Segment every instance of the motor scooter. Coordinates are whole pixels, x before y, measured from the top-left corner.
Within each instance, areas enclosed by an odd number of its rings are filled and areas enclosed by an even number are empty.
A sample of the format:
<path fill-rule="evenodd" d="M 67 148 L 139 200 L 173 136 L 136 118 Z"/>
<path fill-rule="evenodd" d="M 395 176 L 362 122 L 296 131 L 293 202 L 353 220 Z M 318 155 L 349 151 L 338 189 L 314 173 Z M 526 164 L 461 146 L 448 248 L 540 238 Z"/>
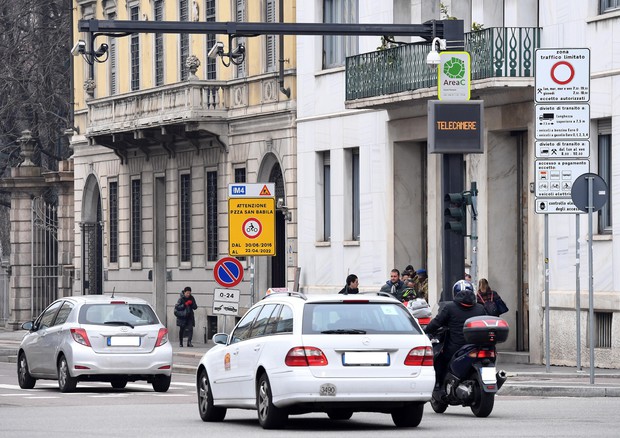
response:
<path fill-rule="evenodd" d="M 445 393 L 439 398 L 435 392 L 431 401 L 431 408 L 437 413 L 444 413 L 449 405 L 469 407 L 476 417 L 488 417 L 494 408 L 494 396 L 508 378 L 504 370 L 496 371 L 496 363 L 497 353 L 495 345 L 506 341 L 509 329 L 507 322 L 499 317 L 487 316 L 478 316 L 467 319 L 464 324 L 464 333 L 467 344 L 457 351 L 450 360 L 447 373 L 441 386 Z M 434 346 L 434 352 L 441 351 L 436 342 Z"/>

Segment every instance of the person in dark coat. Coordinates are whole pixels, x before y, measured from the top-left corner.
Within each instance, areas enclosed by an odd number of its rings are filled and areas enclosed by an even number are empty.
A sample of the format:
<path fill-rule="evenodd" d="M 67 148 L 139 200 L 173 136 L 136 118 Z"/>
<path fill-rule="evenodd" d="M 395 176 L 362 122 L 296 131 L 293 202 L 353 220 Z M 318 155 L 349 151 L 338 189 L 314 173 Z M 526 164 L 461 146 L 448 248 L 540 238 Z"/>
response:
<path fill-rule="evenodd" d="M 435 318 L 434 317 L 425 329 L 426 334 L 435 335 L 442 328 L 447 328 L 448 330 L 445 336 L 443 347 L 441 351 L 435 358 L 434 364 L 436 376 L 435 390 L 433 392 L 433 397 L 439 401 L 445 393 L 442 387 L 443 380 L 447 372 L 449 363 L 453 355 L 463 346 L 467 344 L 465 340 L 463 328 L 465 322 L 468 318 L 486 315 L 484 307 L 477 303 L 473 285 L 465 280 L 458 280 L 453 287 L 453 301 L 446 303 Z"/>
<path fill-rule="evenodd" d="M 183 341 L 184 333 L 187 332 L 187 346 L 192 347 L 193 328 L 195 324 L 194 312 L 197 308 L 197 303 L 191 292 L 192 292 L 191 287 L 187 286 L 181 293 L 181 296 L 175 306 L 175 314 L 177 317 L 177 326 L 179 326 L 179 338 L 180 346 L 183 347 Z"/>
<path fill-rule="evenodd" d="M 398 269 L 395 268 L 390 271 L 390 279 L 381 287 L 380 292 L 387 292 L 391 294 L 398 299 L 402 301 L 402 295 L 406 288 L 405 284 L 400 278 L 400 273 Z"/>
<path fill-rule="evenodd" d="M 347 276 L 346 281 L 346 285 L 340 290 L 339 294 L 355 294 L 359 293 L 359 289 L 358 288 L 359 284 L 359 280 L 357 276 L 355 274 L 351 274 Z"/>

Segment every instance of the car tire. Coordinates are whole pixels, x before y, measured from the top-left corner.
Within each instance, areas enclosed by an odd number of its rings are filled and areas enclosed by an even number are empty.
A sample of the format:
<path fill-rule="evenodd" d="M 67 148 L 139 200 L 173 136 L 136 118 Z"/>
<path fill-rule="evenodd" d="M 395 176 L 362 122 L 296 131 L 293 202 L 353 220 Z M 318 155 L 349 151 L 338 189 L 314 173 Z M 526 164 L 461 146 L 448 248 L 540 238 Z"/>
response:
<path fill-rule="evenodd" d="M 125 388 L 128 382 L 127 379 L 121 378 L 116 378 L 118 379 L 114 379 L 110 382 L 113 389 L 121 389 Z"/>
<path fill-rule="evenodd" d="M 227 411 L 226 408 L 218 407 L 214 406 L 213 397 L 207 373 L 205 369 L 202 369 L 199 374 L 197 385 L 198 407 L 201 419 L 205 422 L 220 422 L 224 420 Z"/>
<path fill-rule="evenodd" d="M 29 372 L 28 364 L 25 353 L 20 353 L 18 358 L 17 365 L 18 381 L 20 388 L 25 389 L 33 389 L 36 383 L 36 379 L 31 376 Z"/>
<path fill-rule="evenodd" d="M 342 420 L 348 420 L 352 417 L 353 413 L 352 411 L 344 409 L 333 409 L 335 410 L 331 410 L 327 411 L 327 414 L 330 419 L 335 421 Z"/>
<path fill-rule="evenodd" d="M 424 403 L 420 402 L 416 402 L 407 404 L 403 407 L 392 411 L 391 413 L 392 419 L 396 427 L 417 427 L 420 423 L 422 419 L 424 410 Z"/>
<path fill-rule="evenodd" d="M 171 380 L 171 376 L 163 375 L 157 375 L 153 378 L 152 385 L 153 389 L 157 392 L 167 392 L 170 386 Z"/>
<path fill-rule="evenodd" d="M 285 411 L 277 407 L 273 403 L 270 382 L 266 373 L 262 373 L 258 381 L 256 399 L 256 406 L 260 425 L 265 429 L 276 429 L 281 427 L 286 422 L 288 415 Z"/>
<path fill-rule="evenodd" d="M 61 356 L 58 362 L 58 368 L 57 366 L 58 374 L 58 382 L 59 388 L 62 393 L 69 393 L 74 391 L 77 385 L 78 379 L 74 377 L 71 377 L 69 368 L 68 363 L 65 357 Z"/>

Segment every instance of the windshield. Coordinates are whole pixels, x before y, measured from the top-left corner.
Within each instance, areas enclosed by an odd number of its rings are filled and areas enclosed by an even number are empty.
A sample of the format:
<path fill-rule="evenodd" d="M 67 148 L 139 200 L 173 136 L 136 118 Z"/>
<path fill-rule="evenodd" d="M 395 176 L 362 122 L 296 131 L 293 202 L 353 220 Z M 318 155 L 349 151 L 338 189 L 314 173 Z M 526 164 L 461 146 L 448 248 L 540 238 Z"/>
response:
<path fill-rule="evenodd" d="M 159 320 L 150 306 L 145 304 L 105 303 L 103 304 L 86 304 L 81 307 L 78 321 L 80 324 L 103 325 L 123 325 L 133 327 L 146 325 L 159 324 Z"/>
<path fill-rule="evenodd" d="M 309 303 L 304 306 L 303 329 L 303 334 L 422 334 L 418 325 L 406 309 L 399 303 L 384 303 L 359 302 L 355 303 Z"/>

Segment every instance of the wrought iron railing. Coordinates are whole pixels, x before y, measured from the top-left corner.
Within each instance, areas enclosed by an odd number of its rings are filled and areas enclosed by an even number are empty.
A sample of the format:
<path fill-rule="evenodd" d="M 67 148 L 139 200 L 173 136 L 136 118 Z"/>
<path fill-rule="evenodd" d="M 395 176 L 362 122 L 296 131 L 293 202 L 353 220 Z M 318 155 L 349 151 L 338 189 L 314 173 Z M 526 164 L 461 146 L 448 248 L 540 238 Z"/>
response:
<path fill-rule="evenodd" d="M 394 48 L 352 56 L 346 59 L 346 101 L 433 87 L 437 85 L 437 70 L 426 65 L 426 57 L 431 47 L 428 42 L 401 46 Z M 495 77 L 534 77 L 534 54 L 540 43 L 540 28 L 510 27 L 508 28 L 491 28 L 465 34 L 465 50 L 469 52 L 471 57 L 471 76 L 473 80 Z"/>

